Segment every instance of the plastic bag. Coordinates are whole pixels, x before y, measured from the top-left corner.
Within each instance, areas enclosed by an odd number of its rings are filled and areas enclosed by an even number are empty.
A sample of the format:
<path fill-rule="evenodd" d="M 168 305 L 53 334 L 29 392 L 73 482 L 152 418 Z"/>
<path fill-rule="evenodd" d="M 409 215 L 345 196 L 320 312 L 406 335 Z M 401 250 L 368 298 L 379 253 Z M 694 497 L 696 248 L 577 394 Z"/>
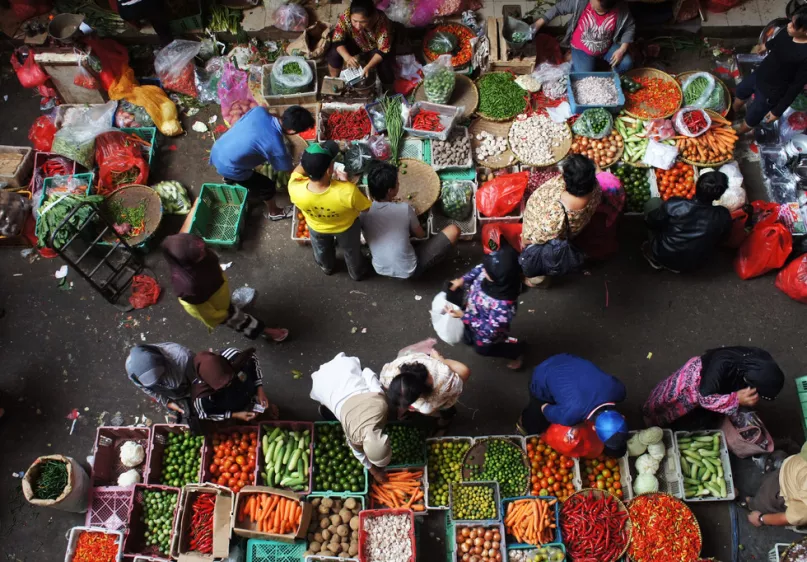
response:
<path fill-rule="evenodd" d="M 433 299 L 430 312 L 433 328 L 440 339 L 444 342 L 450 345 L 454 345 L 463 341 L 464 331 L 464 325 L 461 318 L 457 318 L 445 312 L 445 308 L 448 304 L 453 310 L 461 310 L 459 307 L 446 301 L 446 292 L 440 292 Z"/>
<path fill-rule="evenodd" d="M 157 303 L 161 292 L 161 288 L 157 282 L 153 277 L 142 274 L 133 276 L 131 285 L 132 293 L 129 298 L 130 303 L 134 309 L 142 309 Z"/>
<path fill-rule="evenodd" d="M 164 181 L 151 186 L 160 196 L 164 210 L 167 214 L 180 215 L 188 215 L 192 208 L 192 204 L 185 188 L 178 181 Z"/>
<path fill-rule="evenodd" d="M 453 70 L 451 62 L 451 55 L 446 54 L 439 57 L 433 62 L 423 67 L 424 81 L 423 87 L 428 101 L 432 103 L 444 104 L 448 103 L 454 90 L 456 82 L 456 75 Z"/>
<path fill-rule="evenodd" d="M 99 89 L 99 82 L 90 72 L 87 68 L 80 64 L 78 64 L 78 70 L 73 80 L 73 84 L 86 89 L 95 90 Z"/>
<path fill-rule="evenodd" d="M 54 136 L 58 130 L 52 121 L 47 115 L 42 115 L 36 119 L 29 130 L 28 137 L 32 144 L 35 150 L 42 152 L 50 152 L 52 147 Z"/>
<path fill-rule="evenodd" d="M 103 105 L 94 106 L 83 114 L 70 126 L 63 126 L 55 135 L 51 151 L 66 157 L 89 169 L 94 168 L 95 154 L 95 137 L 106 131 L 111 129 L 117 105 L 113 100 Z"/>
<path fill-rule="evenodd" d="M 121 131 L 109 131 L 98 135 L 95 141 L 95 157 L 99 169 L 98 194 L 104 194 L 109 193 L 121 187 L 136 184 L 144 184 L 148 181 L 149 166 L 140 149 L 140 145 L 132 140 L 130 135 Z"/>
<path fill-rule="evenodd" d="M 516 173 L 501 175 L 487 182 L 480 187 L 477 193 L 477 209 L 486 217 L 501 217 L 506 215 L 514 209 L 522 200 L 529 176 L 529 172 L 525 171 Z"/>
<path fill-rule="evenodd" d="M 422 66 L 411 53 L 407 55 L 396 56 L 396 77 L 406 80 L 420 80 L 421 76 Z"/>
<path fill-rule="evenodd" d="M 154 127 L 154 123 L 149 115 L 144 108 L 123 100 L 118 105 L 115 115 L 115 126 L 121 128 L 139 128 Z"/>
<path fill-rule="evenodd" d="M 470 183 L 460 182 L 447 182 L 442 184 L 440 200 L 443 213 L 449 218 L 460 221 L 467 219 L 473 211 L 473 190 Z"/>
<path fill-rule="evenodd" d="M 456 35 L 448 32 L 444 32 L 440 31 L 440 32 L 435 33 L 429 41 L 428 46 L 429 50 L 439 55 L 448 54 L 453 52 L 457 48 L 458 42 Z"/>
<path fill-rule="evenodd" d="M 756 277 L 783 266 L 792 250 L 792 235 L 785 225 L 779 223 L 755 225 L 747 239 L 742 244 L 734 261 L 734 267 L 736 272 L 741 279 L 748 279 Z"/>
<path fill-rule="evenodd" d="M 277 95 L 284 95 L 312 91 L 313 74 L 311 69 L 306 60 L 301 57 L 291 57 L 285 56 L 277 59 L 272 69 L 270 77 L 270 83 L 272 94 Z"/>
<path fill-rule="evenodd" d="M 643 163 L 653 167 L 669 170 L 674 164 L 678 155 L 678 151 L 677 147 L 659 143 L 653 140 L 650 140 L 642 160 Z"/>
<path fill-rule="evenodd" d="M 163 89 L 181 93 L 195 98 L 197 95 L 195 83 L 195 67 L 192 61 L 198 54 L 202 46 L 200 42 L 183 40 L 175 40 L 156 53 L 154 63 L 155 71 L 161 82 Z"/>
<path fill-rule="evenodd" d="M 515 48 L 519 48 L 531 40 L 533 36 L 533 31 L 530 25 L 522 21 L 511 16 L 507 16 L 504 21 L 503 35 L 506 43 L 511 47 Z"/>
<path fill-rule="evenodd" d="M 533 41 L 537 55 L 536 60 L 536 65 L 541 66 L 547 63 L 553 65 L 558 65 L 564 62 L 559 42 L 554 36 L 544 32 L 539 32 L 534 37 Z"/>
<path fill-rule="evenodd" d="M 716 86 L 715 78 L 709 73 L 705 72 L 697 72 L 687 77 L 681 85 L 684 96 L 684 107 L 690 107 L 703 108 L 708 107 L 708 101 Z"/>
<path fill-rule="evenodd" d="M 533 77 L 541 83 L 543 93 L 548 97 L 552 99 L 559 99 L 566 96 L 568 75 L 571 70 L 571 63 L 568 62 L 557 65 L 546 63 L 542 63 L 533 73 Z"/>
<path fill-rule="evenodd" d="M 775 284 L 777 288 L 793 299 L 802 303 L 807 304 L 807 254 L 803 254 L 792 261 L 778 273 Z"/>
<path fill-rule="evenodd" d="M 405 26 L 409 26 L 414 10 L 414 3 L 407 0 L 391 0 L 389 7 L 385 12 L 389 20 Z"/>
<path fill-rule="evenodd" d="M 601 455 L 604 449 L 604 445 L 597 435 L 593 423 L 588 420 L 575 426 L 565 426 L 558 424 L 551 424 L 543 436 L 544 441 L 558 453 L 569 457 L 594 459 Z"/>
<path fill-rule="evenodd" d="M 734 249 L 738 249 L 743 243 L 750 233 L 751 229 L 751 217 L 746 211 L 747 206 L 734 211 L 731 214 L 732 221 L 730 230 L 723 242 L 723 246 Z"/>
<path fill-rule="evenodd" d="M 258 105 L 254 99 L 249 88 L 249 76 L 245 71 L 239 70 L 231 63 L 227 63 L 224 68 L 221 79 L 218 85 L 218 97 L 220 101 L 222 116 L 225 122 L 231 126 L 250 110 Z"/>
<path fill-rule="evenodd" d="M 5 190 L 0 190 L 0 236 L 16 236 L 21 232 L 26 220 L 30 214 L 32 206 L 30 198 L 24 197 L 18 193 Z"/>
<path fill-rule="evenodd" d="M 482 227 L 482 240 L 484 253 L 489 254 L 500 249 L 501 247 L 502 238 L 508 242 L 516 251 L 520 253 L 522 249 L 521 235 L 522 237 L 523 224 L 519 223 L 513 223 L 496 222 L 492 223 L 485 223 Z"/>
<path fill-rule="evenodd" d="M 422 353 L 429 355 L 431 354 L 437 342 L 434 338 L 428 338 L 405 347 L 398 352 L 397 356 L 400 357 L 405 355 Z"/>
<path fill-rule="evenodd" d="M 585 109 L 572 126 L 572 130 L 575 134 L 594 139 L 601 139 L 610 135 L 613 127 L 613 118 L 610 112 L 602 108 Z"/>
<path fill-rule="evenodd" d="M 673 123 L 676 131 L 682 135 L 693 138 L 698 137 L 708 131 L 711 124 L 711 118 L 704 110 L 697 108 L 683 108 L 675 113 L 673 117 Z"/>
<path fill-rule="evenodd" d="M 373 157 L 379 160 L 389 160 L 392 155 L 392 151 L 391 146 L 387 138 L 383 134 L 369 138 L 369 146 Z"/>
<path fill-rule="evenodd" d="M 197 98 L 202 104 L 212 103 L 219 104 L 220 102 L 218 89 L 227 60 L 223 57 L 214 57 L 207 61 L 204 69 L 196 69 L 195 76 L 197 94 Z"/>
<path fill-rule="evenodd" d="M 649 138 L 656 141 L 661 142 L 669 139 L 675 136 L 676 132 L 671 121 L 667 119 L 654 119 L 645 124 L 645 129 Z"/>
<path fill-rule="evenodd" d="M 357 175 L 365 172 L 373 158 L 372 152 L 368 144 L 361 142 L 356 142 L 349 147 L 345 153 L 344 158 L 344 162 L 346 170 L 349 175 Z"/>
<path fill-rule="evenodd" d="M 12 53 L 10 61 L 13 68 L 21 84 L 25 88 L 35 88 L 43 85 L 48 81 L 49 77 L 34 60 L 34 52 L 30 50 L 17 49 Z M 20 55 L 27 55 L 24 62 L 20 62 Z"/>
<path fill-rule="evenodd" d="M 308 15 L 304 7 L 298 4 L 284 4 L 277 9 L 274 14 L 274 26 L 281 30 L 286 31 L 301 32 L 305 30 L 308 25 Z"/>

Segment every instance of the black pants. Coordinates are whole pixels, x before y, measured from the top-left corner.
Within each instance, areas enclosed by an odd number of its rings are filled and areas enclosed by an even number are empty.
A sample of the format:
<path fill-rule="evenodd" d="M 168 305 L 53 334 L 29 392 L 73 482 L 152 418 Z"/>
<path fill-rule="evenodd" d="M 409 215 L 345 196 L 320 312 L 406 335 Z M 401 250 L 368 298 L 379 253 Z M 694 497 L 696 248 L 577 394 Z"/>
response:
<path fill-rule="evenodd" d="M 345 42 L 338 45 L 332 46 L 326 56 L 326 59 L 329 66 L 341 70 L 344 65 L 344 60 L 337 50 L 338 46 L 344 46 L 350 55 L 358 58 L 362 65 L 366 65 L 376 52 L 374 51 L 363 53 L 356 43 L 349 39 Z M 390 52 L 382 55 L 382 62 L 378 64 L 375 68 L 382 83 L 387 84 L 393 84 L 395 77 L 395 57 L 394 48 Z"/>
<path fill-rule="evenodd" d="M 276 185 L 273 180 L 257 172 L 253 171 L 251 176 L 245 180 L 236 180 L 225 178 L 225 183 L 233 185 L 239 185 L 247 189 L 250 197 L 262 201 L 267 201 L 273 199 L 276 193 Z"/>
<path fill-rule="evenodd" d="M 500 357 L 514 360 L 520 358 L 524 353 L 525 342 L 514 338 L 509 338 L 505 341 L 481 345 L 477 344 L 472 330 L 465 325 L 464 338 L 465 343 L 473 347 L 478 354 L 485 356 Z"/>
<path fill-rule="evenodd" d="M 551 424 L 543 414 L 542 408 L 546 403 L 530 395 L 530 400 L 528 404 L 522 412 L 521 419 L 521 424 L 527 435 L 542 434 L 548 429 Z"/>
<path fill-rule="evenodd" d="M 160 43 L 164 46 L 168 45 L 173 39 L 170 29 L 168 14 L 164 5 L 160 0 L 141 0 L 134 4 L 128 5 L 124 5 L 118 0 L 118 9 L 120 17 L 127 22 L 137 23 L 141 21 L 146 21 L 151 24 L 160 39 Z"/>

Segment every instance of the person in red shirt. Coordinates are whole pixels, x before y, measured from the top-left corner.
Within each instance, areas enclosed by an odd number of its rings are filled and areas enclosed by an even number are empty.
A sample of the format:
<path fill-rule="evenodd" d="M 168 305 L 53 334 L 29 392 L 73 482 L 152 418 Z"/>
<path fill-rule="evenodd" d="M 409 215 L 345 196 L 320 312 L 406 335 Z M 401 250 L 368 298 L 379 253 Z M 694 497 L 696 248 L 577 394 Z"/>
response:
<path fill-rule="evenodd" d="M 391 84 L 394 80 L 393 25 L 384 13 L 376 8 L 372 0 L 352 0 L 349 8 L 339 16 L 333 30 L 331 50 L 326 54 L 330 77 L 338 77 L 345 64 L 349 68 L 357 68 L 363 65 L 364 77 L 368 77 L 371 70 L 376 69 L 383 83 Z"/>

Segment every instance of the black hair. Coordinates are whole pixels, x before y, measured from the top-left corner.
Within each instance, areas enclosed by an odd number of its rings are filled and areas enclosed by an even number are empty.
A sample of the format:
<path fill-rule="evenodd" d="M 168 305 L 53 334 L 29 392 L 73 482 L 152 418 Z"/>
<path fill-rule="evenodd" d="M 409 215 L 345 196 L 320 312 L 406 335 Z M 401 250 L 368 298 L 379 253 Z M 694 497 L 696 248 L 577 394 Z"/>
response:
<path fill-rule="evenodd" d="M 600 4 L 604 10 L 610 10 L 613 8 L 617 5 L 619 0 L 600 0 Z"/>
<path fill-rule="evenodd" d="M 706 173 L 700 176 L 697 182 L 696 187 L 695 198 L 700 202 L 710 204 L 720 198 L 728 188 L 728 178 L 726 174 L 718 171 Z"/>
<path fill-rule="evenodd" d="M 399 374 L 392 381 L 387 390 L 387 396 L 390 402 L 394 407 L 403 408 L 407 408 L 423 395 L 429 394 L 432 390 L 432 385 L 428 382 L 429 371 L 422 363 L 403 363 L 399 368 Z"/>
<path fill-rule="evenodd" d="M 374 2 L 371 0 L 352 0 L 350 6 L 350 15 L 359 14 L 363 15 L 368 18 L 369 18 L 376 14 L 377 9 Z"/>
<path fill-rule="evenodd" d="M 380 201 L 386 199 L 389 192 L 396 187 L 398 179 L 398 171 L 396 167 L 388 163 L 375 160 L 371 162 L 368 173 L 368 185 L 370 194 L 373 200 Z"/>
<path fill-rule="evenodd" d="M 807 29 L 807 5 L 796 10 L 793 15 L 791 19 L 795 28 L 798 30 L 803 30 Z"/>
<path fill-rule="evenodd" d="M 566 186 L 566 191 L 572 195 L 577 197 L 581 197 L 587 195 L 592 192 L 597 185 L 596 172 L 596 167 L 593 161 L 587 157 L 582 155 L 574 154 L 566 158 L 562 168 L 563 172 L 563 176 Z"/>
<path fill-rule="evenodd" d="M 314 118 L 308 110 L 300 106 L 294 106 L 287 108 L 283 113 L 281 121 L 282 127 L 285 131 L 289 131 L 295 133 L 300 133 L 309 130 L 314 126 L 315 122 Z"/>

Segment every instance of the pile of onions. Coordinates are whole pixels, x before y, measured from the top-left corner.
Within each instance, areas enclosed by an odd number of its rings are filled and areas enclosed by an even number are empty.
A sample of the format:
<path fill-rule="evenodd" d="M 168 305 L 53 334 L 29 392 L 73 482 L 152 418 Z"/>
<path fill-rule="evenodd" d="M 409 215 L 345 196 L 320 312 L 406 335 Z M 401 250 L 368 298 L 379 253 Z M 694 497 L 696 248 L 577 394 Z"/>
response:
<path fill-rule="evenodd" d="M 600 140 L 587 138 L 583 136 L 574 135 L 571 147 L 571 152 L 586 156 L 591 159 L 603 169 L 615 163 L 619 159 L 624 142 L 621 136 L 614 130 L 610 135 Z"/>
<path fill-rule="evenodd" d="M 462 562 L 479 562 L 488 561 L 502 562 L 502 557 L 500 548 L 502 537 L 498 528 L 487 528 L 481 527 L 458 527 L 456 531 L 456 539 L 458 559 Z"/>

